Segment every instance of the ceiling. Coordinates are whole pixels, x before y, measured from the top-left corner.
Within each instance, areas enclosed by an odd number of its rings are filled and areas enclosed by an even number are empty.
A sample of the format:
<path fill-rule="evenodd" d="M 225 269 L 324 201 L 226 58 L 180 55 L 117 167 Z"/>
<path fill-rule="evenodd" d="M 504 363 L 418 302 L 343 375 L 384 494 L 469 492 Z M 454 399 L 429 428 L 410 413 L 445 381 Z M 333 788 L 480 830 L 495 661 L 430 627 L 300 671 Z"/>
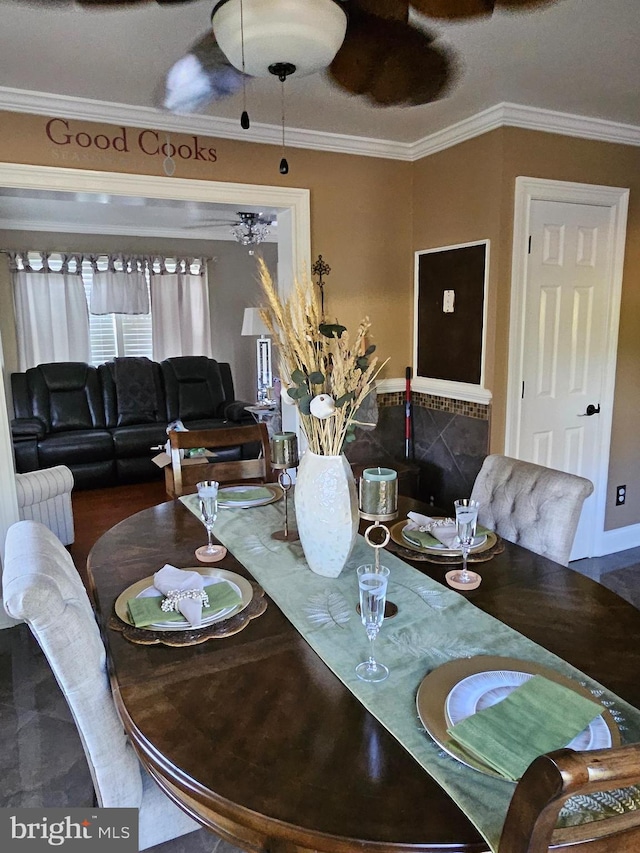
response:
<path fill-rule="evenodd" d="M 492 18 L 463 24 L 413 20 L 434 32 L 458 55 L 458 81 L 445 99 L 425 106 L 383 109 L 338 91 L 322 73 L 286 82 L 286 127 L 350 138 L 411 145 L 497 104 L 510 103 L 640 127 L 640 0 L 560 0 L 555 4 L 532 13 L 495 13 Z M 152 110 L 161 104 L 163 78 L 168 68 L 208 30 L 213 0 L 200 0 L 186 5 L 162 6 L 155 3 L 91 10 L 77 8 L 68 0 L 0 0 L 0 110 L 5 92 L 28 112 L 31 98 L 45 96 L 66 96 L 112 104 L 109 115 L 117 115 L 118 105 Z M 126 233 L 200 239 L 231 239 L 229 226 L 239 212 L 232 208 L 201 203 L 67 193 L 42 193 L 0 188 L 0 228 L 77 232 Z M 280 132 L 280 84 L 274 79 L 254 79 L 247 87 L 247 103 L 253 126 L 264 124 Z M 238 136 L 250 141 L 252 130 L 239 130 L 242 95 L 212 104 L 197 119 L 215 124 L 216 120 L 232 120 Z M 244 206 L 246 210 L 277 216 L 277 212 Z M 276 240 L 277 222 L 269 239 Z"/>
<path fill-rule="evenodd" d="M 640 0 L 559 0 L 553 5 L 533 12 L 495 13 L 492 18 L 466 23 L 445 23 L 414 19 L 435 32 L 456 52 L 460 64 L 457 84 L 441 102 L 415 107 L 381 109 L 339 91 L 321 74 L 286 81 L 286 118 L 288 127 L 407 143 L 412 143 L 497 104 L 506 102 L 640 126 L 640 49 Z M 208 28 L 214 0 L 200 0 L 186 5 L 160 6 L 155 3 L 91 10 L 71 6 L 63 0 L 0 0 L 2 23 L 0 34 L 0 83 L 7 88 L 145 107 L 158 107 L 165 72 Z M 248 106 L 252 121 L 278 126 L 280 113 L 280 84 L 274 79 L 255 79 L 247 88 Z M 238 95 L 208 107 L 205 115 L 239 120 L 243 96 Z"/>
<path fill-rule="evenodd" d="M 174 199 L 160 199 L 122 196 L 99 193 L 30 190 L 0 187 L 0 229 L 31 231 L 146 236 L 202 240 L 234 240 L 230 226 L 238 221 L 238 210 L 232 206 Z M 277 210 L 273 208 L 259 208 L 244 204 L 241 211 L 260 213 L 263 219 L 273 221 L 265 242 L 277 242 Z"/>

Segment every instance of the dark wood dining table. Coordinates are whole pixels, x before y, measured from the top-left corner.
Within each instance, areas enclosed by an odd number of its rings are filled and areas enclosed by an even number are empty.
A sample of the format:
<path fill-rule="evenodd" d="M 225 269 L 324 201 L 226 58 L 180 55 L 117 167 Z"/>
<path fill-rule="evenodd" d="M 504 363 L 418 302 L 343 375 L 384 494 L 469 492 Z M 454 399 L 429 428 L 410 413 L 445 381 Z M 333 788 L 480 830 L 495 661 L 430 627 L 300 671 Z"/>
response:
<path fill-rule="evenodd" d="M 88 561 L 89 580 L 106 641 L 113 692 L 127 732 L 141 760 L 162 788 L 201 823 L 243 849 L 258 851 L 321 851 L 331 853 L 364 849 L 386 853 L 488 851 L 486 842 L 449 796 L 366 709 L 320 659 L 271 599 L 265 612 L 234 635 L 184 647 L 134 644 L 109 626 L 116 598 L 131 584 L 155 572 L 166 562 L 182 568 L 195 566 L 194 549 L 203 543 L 203 525 L 183 504 L 174 500 L 135 514 L 106 532 L 92 549 Z M 604 587 L 582 575 L 506 541 L 504 551 L 479 567 L 484 581 L 467 596 L 477 606 L 566 660 L 635 706 L 640 708 L 640 611 Z M 443 583 L 447 567 L 427 562 L 415 562 L 416 569 Z M 220 566 L 250 578 L 250 573 L 229 553 Z M 401 497 L 399 518 L 423 506 Z"/>

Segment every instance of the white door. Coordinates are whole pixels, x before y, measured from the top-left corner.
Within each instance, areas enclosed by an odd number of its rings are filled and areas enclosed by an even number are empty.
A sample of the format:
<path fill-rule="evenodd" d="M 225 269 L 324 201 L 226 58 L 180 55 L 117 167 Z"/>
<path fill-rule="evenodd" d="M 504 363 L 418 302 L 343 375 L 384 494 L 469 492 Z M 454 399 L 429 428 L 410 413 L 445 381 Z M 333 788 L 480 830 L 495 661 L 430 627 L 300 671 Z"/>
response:
<path fill-rule="evenodd" d="M 526 268 L 526 281 L 520 458 L 586 477 L 599 489 L 607 485 L 599 482 L 604 368 L 606 360 L 613 242 L 612 216 L 610 207 L 533 199 L 530 208 L 530 247 Z M 571 557 L 575 559 L 592 555 L 596 500 L 594 495 L 585 502 Z"/>

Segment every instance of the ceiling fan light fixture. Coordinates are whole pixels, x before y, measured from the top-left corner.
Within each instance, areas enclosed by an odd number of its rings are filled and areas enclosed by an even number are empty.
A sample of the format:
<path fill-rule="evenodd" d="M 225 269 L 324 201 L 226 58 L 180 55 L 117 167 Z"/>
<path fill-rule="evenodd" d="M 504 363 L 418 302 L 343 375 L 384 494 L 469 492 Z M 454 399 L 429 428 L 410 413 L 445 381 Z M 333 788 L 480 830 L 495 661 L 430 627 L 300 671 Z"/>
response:
<path fill-rule="evenodd" d="M 243 70 L 243 45 L 244 49 L 244 70 L 246 74 L 257 77 L 270 77 L 269 66 L 279 63 L 289 63 L 295 66 L 297 77 L 311 74 L 326 68 L 332 61 L 343 42 L 346 32 L 347 16 L 339 0 L 243 0 L 243 40 L 240 25 L 240 0 L 219 0 L 212 12 L 212 27 L 217 43 L 231 64 L 239 70 Z"/>
<path fill-rule="evenodd" d="M 247 212 L 238 212 L 239 222 L 233 224 L 231 228 L 231 232 L 236 240 L 244 246 L 256 245 L 262 242 L 270 233 L 270 228 L 271 222 L 263 219 L 259 213 Z"/>

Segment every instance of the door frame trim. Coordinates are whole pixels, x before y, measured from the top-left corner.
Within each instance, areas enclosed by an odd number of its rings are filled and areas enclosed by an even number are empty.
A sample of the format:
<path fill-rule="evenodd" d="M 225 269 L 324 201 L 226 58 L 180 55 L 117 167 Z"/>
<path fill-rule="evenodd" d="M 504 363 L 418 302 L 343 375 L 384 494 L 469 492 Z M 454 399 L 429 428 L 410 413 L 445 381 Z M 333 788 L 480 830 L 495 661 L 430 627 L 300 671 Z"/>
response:
<path fill-rule="evenodd" d="M 604 539 L 604 527 L 614 396 L 619 324 L 629 193 L 630 189 L 525 177 L 516 177 L 515 191 L 512 260 L 511 295 L 505 445 L 505 454 L 518 458 L 521 426 L 521 385 L 523 372 L 525 315 L 527 281 L 526 281 L 531 202 L 539 200 L 592 205 L 609 208 L 612 240 L 612 253 L 609 271 L 610 294 L 609 311 L 606 327 L 606 357 L 601 398 L 602 414 L 599 421 L 598 456 L 598 483 L 593 495 L 596 524 L 592 526 L 590 541 L 587 545 L 589 555 L 600 555 L 608 552 Z"/>
<path fill-rule="evenodd" d="M 52 191 L 101 192 L 119 195 L 215 202 L 237 205 L 240 209 L 247 204 L 283 209 L 279 216 L 278 263 L 278 287 L 283 294 L 289 291 L 297 275 L 305 269 L 310 269 L 311 252 L 310 229 L 310 189 L 303 188 L 256 185 L 160 176 L 0 162 L 0 187 L 9 187 Z M 12 444 L 7 408 L 0 393 L 0 565 L 6 532 L 11 524 L 18 520 Z M 3 374 L 2 343 L 0 338 L 0 368 Z M 0 603 L 0 628 L 4 627 L 3 612 Z"/>

